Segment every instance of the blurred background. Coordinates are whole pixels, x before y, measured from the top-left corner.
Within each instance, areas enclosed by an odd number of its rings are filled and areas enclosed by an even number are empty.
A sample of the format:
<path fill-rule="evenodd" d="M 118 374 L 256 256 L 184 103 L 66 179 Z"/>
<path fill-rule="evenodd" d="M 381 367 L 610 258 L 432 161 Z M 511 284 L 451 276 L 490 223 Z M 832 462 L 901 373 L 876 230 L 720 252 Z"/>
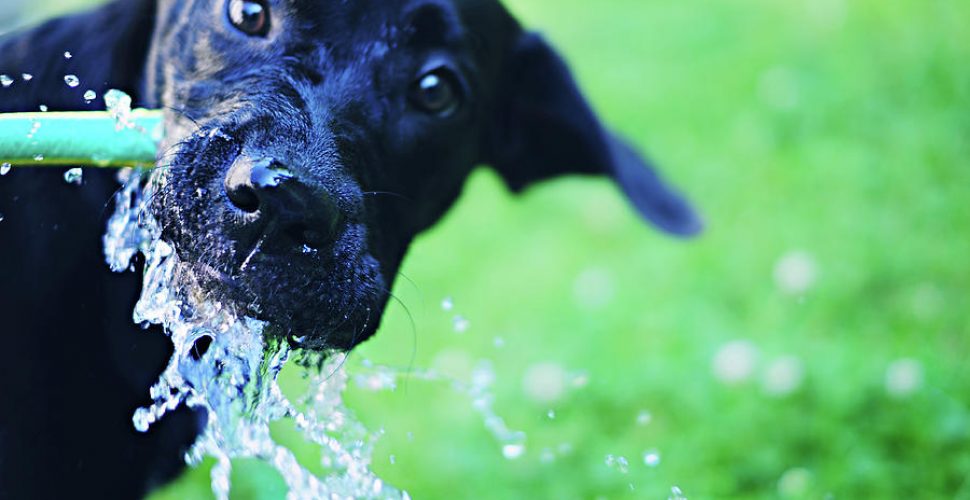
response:
<path fill-rule="evenodd" d="M 565 179 L 513 198 L 487 169 L 474 174 L 460 203 L 440 225 L 416 242 L 394 292 L 408 309 L 392 304 L 381 332 L 354 356 L 406 369 L 433 367 L 465 379 L 482 359 L 494 365 L 497 412 L 528 435 L 524 454 L 508 460 L 466 397 L 445 384 L 412 380 L 390 393 L 351 389 L 348 403 L 371 430 L 385 429 L 372 465 L 382 478 L 418 498 L 666 498 L 676 485 L 687 498 L 970 498 L 970 59 L 970 3 L 957 0 L 724 0 L 607 0 L 506 0 L 526 24 L 543 32 L 563 51 L 603 120 L 641 146 L 705 214 L 709 230 L 697 241 L 668 240 L 639 221 L 613 186 L 605 180 Z M 233 478 L 233 498 L 281 498 L 286 492 L 280 479 L 257 463 L 238 463 Z M 83 0 L 3 0 L 0 18 L 28 22 L 91 2 Z M 202 467 L 158 493 L 156 499 L 210 498 L 208 471 Z M 314 451 L 295 440 L 288 444 L 312 462 Z"/>

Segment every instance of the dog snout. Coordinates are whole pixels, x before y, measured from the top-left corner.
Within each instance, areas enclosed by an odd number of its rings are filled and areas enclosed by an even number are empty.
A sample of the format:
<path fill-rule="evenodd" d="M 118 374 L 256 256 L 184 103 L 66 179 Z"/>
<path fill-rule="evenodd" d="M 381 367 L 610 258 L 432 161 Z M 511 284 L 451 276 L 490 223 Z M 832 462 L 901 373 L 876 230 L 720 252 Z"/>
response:
<path fill-rule="evenodd" d="M 238 158 L 227 171 L 224 182 L 226 198 L 233 207 L 259 222 L 265 236 L 269 236 L 275 245 L 307 246 L 319 250 L 333 241 L 341 220 L 341 215 L 330 193 L 323 187 L 302 179 L 291 171 L 286 165 L 272 158 L 254 159 L 244 155 Z"/>

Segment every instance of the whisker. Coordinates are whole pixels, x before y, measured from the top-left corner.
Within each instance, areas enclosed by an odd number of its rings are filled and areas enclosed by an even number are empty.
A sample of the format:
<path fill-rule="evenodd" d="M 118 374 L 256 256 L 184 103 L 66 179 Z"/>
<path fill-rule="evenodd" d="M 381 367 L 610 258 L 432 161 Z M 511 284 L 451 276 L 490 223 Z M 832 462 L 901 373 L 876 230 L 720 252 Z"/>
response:
<path fill-rule="evenodd" d="M 417 344 L 418 337 L 417 332 L 416 322 L 410 310 L 404 301 L 388 290 L 389 296 L 403 308 L 408 318 L 411 329 L 412 339 L 412 350 L 404 382 L 404 392 L 406 393 L 408 389 L 411 374 L 412 374 L 416 362 Z"/>
<path fill-rule="evenodd" d="M 404 195 L 398 193 L 386 191 L 366 191 L 361 194 L 368 196 L 379 196 L 381 195 L 395 197 L 413 203 L 412 199 Z"/>

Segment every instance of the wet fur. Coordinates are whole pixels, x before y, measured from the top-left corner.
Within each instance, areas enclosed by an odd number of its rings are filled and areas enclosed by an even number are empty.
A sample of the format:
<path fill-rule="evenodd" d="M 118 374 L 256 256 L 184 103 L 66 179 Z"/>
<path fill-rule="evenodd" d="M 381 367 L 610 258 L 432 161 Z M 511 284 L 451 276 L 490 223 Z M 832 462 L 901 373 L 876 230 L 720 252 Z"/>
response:
<path fill-rule="evenodd" d="M 603 129 L 580 94 L 563 62 L 541 38 L 525 32 L 495 0 L 361 0 L 354 2 L 292 2 L 280 7 L 288 25 L 273 45 L 236 38 L 221 22 L 219 1 L 120 0 L 84 14 L 62 18 L 0 40 L 0 74 L 35 76 L 0 90 L 0 111 L 95 110 L 101 105 L 82 100 L 84 90 L 125 89 L 142 106 L 167 109 L 167 136 L 160 158 L 164 188 L 152 207 L 182 257 L 198 266 L 212 294 L 271 319 L 282 333 L 302 338 L 308 347 L 352 347 L 375 333 L 400 264 L 413 238 L 438 220 L 458 197 L 467 174 L 478 164 L 492 165 L 515 191 L 563 173 L 611 175 L 645 218 L 677 235 L 693 235 L 701 226 L 687 204 L 626 144 Z M 111 172 L 86 170 L 83 188 L 64 184 L 61 170 L 15 170 L 0 179 L 0 315 L 3 343 L 0 367 L 0 498 L 59 498 L 90 494 L 106 498 L 136 498 L 173 477 L 181 469 L 181 455 L 199 430 L 199 416 L 183 410 L 168 416 L 148 434 L 135 433 L 130 420 L 134 408 L 148 403 L 148 389 L 171 353 L 161 332 L 140 330 L 129 319 L 141 281 L 137 273 L 111 274 L 104 262 L 100 240 L 117 183 Z M 334 245 L 307 257 L 273 240 L 253 251 L 260 236 L 226 206 L 220 186 L 227 167 L 243 152 L 283 157 L 302 178 L 331 194 L 343 217 Z M 468 94 L 464 109 L 451 121 L 437 121 L 409 111 L 400 94 L 424 61 L 439 53 L 461 69 Z M 77 74 L 83 85 L 73 90 L 62 83 L 64 74 Z"/>

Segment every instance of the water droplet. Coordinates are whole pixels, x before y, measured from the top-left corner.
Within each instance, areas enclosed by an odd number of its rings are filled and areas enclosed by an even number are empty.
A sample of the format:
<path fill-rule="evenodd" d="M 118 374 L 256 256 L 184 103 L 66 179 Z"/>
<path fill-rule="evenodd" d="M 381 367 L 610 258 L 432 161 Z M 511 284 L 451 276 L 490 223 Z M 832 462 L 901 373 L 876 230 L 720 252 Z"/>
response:
<path fill-rule="evenodd" d="M 43 154 L 38 154 L 33 157 L 33 160 L 37 162 L 41 162 L 44 161 L 45 157 Z"/>
<path fill-rule="evenodd" d="M 453 319 L 453 328 L 454 332 L 461 334 L 466 332 L 470 327 L 470 321 L 464 317 L 460 315 L 456 315 Z"/>
<path fill-rule="evenodd" d="M 570 375 L 571 379 L 570 385 L 575 389 L 580 389 L 585 387 L 589 385 L 590 380 L 590 376 L 588 372 L 584 370 L 579 371 L 575 372 Z"/>
<path fill-rule="evenodd" d="M 135 412 L 132 418 L 133 424 L 136 430 L 143 433 L 148 431 L 152 422 L 152 418 L 150 410 L 146 408 L 138 408 Z"/>
<path fill-rule="evenodd" d="M 64 58 L 67 59 L 71 59 L 73 58 L 73 54 L 69 51 L 65 51 L 63 55 Z"/>
<path fill-rule="evenodd" d="M 682 490 L 677 486 L 673 486 L 671 489 L 671 493 L 667 500 L 687 500 L 687 498 L 684 494 Z"/>
<path fill-rule="evenodd" d="M 31 129 L 27 135 L 27 139 L 32 139 L 35 135 L 40 129 L 42 125 L 41 122 L 35 120 L 31 120 L 32 124 Z"/>
<path fill-rule="evenodd" d="M 111 89 L 104 94 L 104 100 L 108 110 L 114 112 L 130 112 L 132 100 L 129 95 L 119 90 Z"/>
<path fill-rule="evenodd" d="M 520 443 L 511 443 L 503 446 L 502 451 L 505 458 L 510 460 L 514 460 L 520 458 L 524 454 L 525 450 L 525 445 Z"/>
<path fill-rule="evenodd" d="M 13 166 L 9 163 L 4 162 L 1 166 L 0 164 L 0 176 L 4 176 L 8 173 L 9 173 L 12 167 Z"/>
<path fill-rule="evenodd" d="M 66 171 L 64 175 L 64 179 L 66 183 L 77 185 L 81 185 L 83 181 L 83 170 L 80 168 L 73 168 Z"/>
<path fill-rule="evenodd" d="M 454 307 L 454 303 L 452 298 L 451 297 L 447 297 L 442 300 L 441 306 L 444 311 L 452 311 Z"/>
<path fill-rule="evenodd" d="M 0 214 L 0 221 L 1 223 L 4 219 L 4 216 L 1 212 Z"/>
<path fill-rule="evenodd" d="M 88 90 L 84 93 L 83 97 L 85 101 L 89 104 L 97 98 L 97 93 L 92 90 Z"/>
<path fill-rule="evenodd" d="M 622 474 L 627 474 L 629 471 L 629 465 L 628 460 L 624 457 L 610 454 L 606 456 L 605 462 L 608 467 L 613 468 L 617 470 Z"/>
<path fill-rule="evenodd" d="M 495 337 L 493 340 L 493 344 L 495 348 L 500 349 L 505 347 L 506 343 L 505 339 L 501 337 Z"/>
<path fill-rule="evenodd" d="M 661 456 L 658 450 L 654 449 L 645 452 L 643 456 L 643 460 L 645 465 L 652 468 L 656 467 L 660 464 L 661 460 Z"/>
<path fill-rule="evenodd" d="M 14 80 L 8 75 L 4 74 L 0 74 L 0 85 L 1 85 L 5 88 L 10 87 L 14 82 Z"/>
<path fill-rule="evenodd" d="M 104 94 L 103 98 L 108 111 L 116 121 L 116 130 L 121 130 L 134 127 L 130 117 L 131 113 L 132 99 L 129 95 L 122 91 L 114 89 L 110 89 Z"/>
<path fill-rule="evenodd" d="M 544 448 L 540 453 L 540 462 L 544 464 L 548 464 L 553 462 L 556 458 L 554 451 L 548 448 Z"/>
<path fill-rule="evenodd" d="M 253 165 L 252 172 L 250 176 L 253 184 L 260 188 L 271 188 L 280 186 L 281 184 L 294 177 L 292 173 L 279 165 L 275 160 L 268 158 L 258 161 Z"/>
<path fill-rule="evenodd" d="M 32 80 L 33 79 L 33 75 L 29 73 L 23 73 L 21 76 L 23 81 L 26 82 L 28 82 Z"/>
<path fill-rule="evenodd" d="M 39 110 L 42 112 L 48 112 L 49 109 L 48 106 L 42 104 L 42 105 L 39 106 Z"/>
<path fill-rule="evenodd" d="M 396 459 L 395 455 L 391 454 L 389 457 L 389 462 L 391 465 L 395 465 L 396 463 Z"/>
<path fill-rule="evenodd" d="M 554 410 L 550 409 L 547 413 L 547 417 L 551 420 L 554 420 L 556 417 L 556 413 Z"/>
<path fill-rule="evenodd" d="M 78 77 L 72 74 L 64 75 L 64 80 L 67 85 L 72 88 L 76 88 L 80 85 L 80 81 Z"/>

